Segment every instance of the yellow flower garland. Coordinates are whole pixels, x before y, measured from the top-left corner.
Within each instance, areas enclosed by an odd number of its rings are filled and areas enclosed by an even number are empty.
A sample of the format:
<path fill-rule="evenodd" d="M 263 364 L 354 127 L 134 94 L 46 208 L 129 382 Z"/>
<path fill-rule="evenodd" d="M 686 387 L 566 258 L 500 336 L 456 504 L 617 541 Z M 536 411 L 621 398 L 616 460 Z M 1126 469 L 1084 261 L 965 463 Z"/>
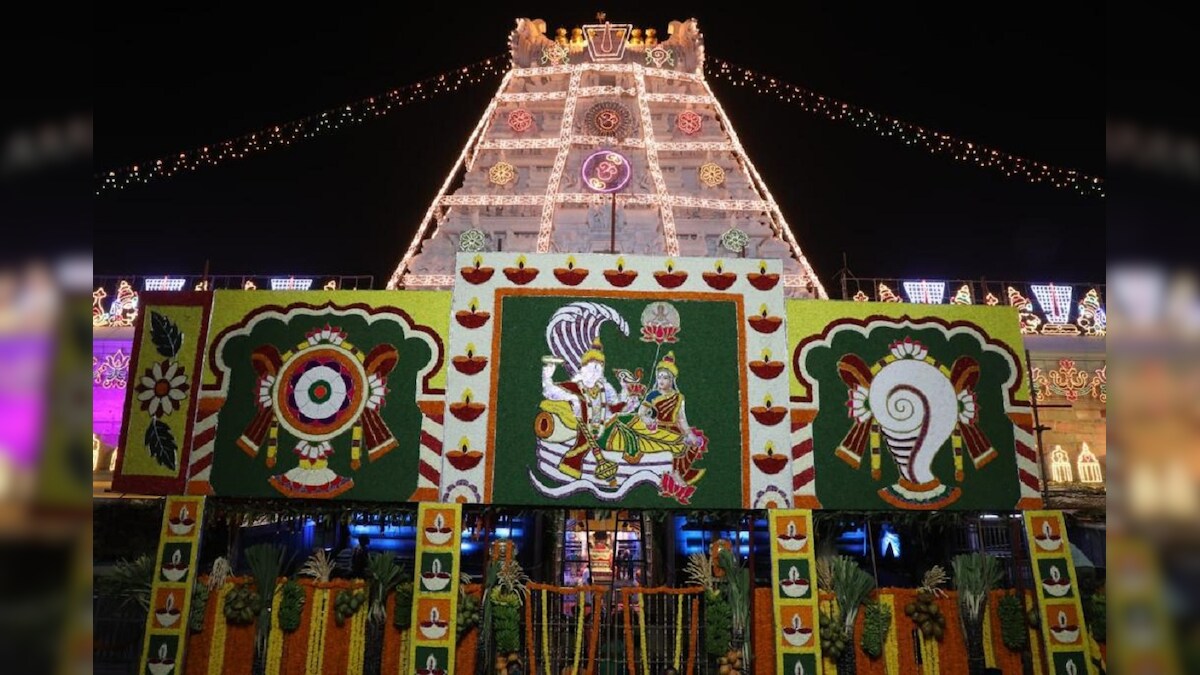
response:
<path fill-rule="evenodd" d="M 369 609 L 364 607 L 354 615 L 351 625 L 346 675 L 362 675 L 364 668 L 366 625 L 369 613 Z"/>
<path fill-rule="evenodd" d="M 578 595 L 578 602 L 576 606 L 577 618 L 577 622 L 574 653 L 571 674 L 578 675 L 583 643 L 585 594 L 581 591 Z"/>
<path fill-rule="evenodd" d="M 542 637 L 542 654 L 544 666 L 544 671 L 547 675 L 551 675 L 551 667 L 549 649 L 548 610 L 548 591 L 544 589 L 540 592 L 542 596 L 541 609 Z"/>
<path fill-rule="evenodd" d="M 643 675 L 649 675 L 649 667 L 648 650 L 644 612 L 644 596 L 640 596 L 638 604 L 639 634 L 640 636 Z"/>
<path fill-rule="evenodd" d="M 230 585 L 228 582 L 218 590 L 218 599 L 215 614 L 216 618 L 214 622 L 208 662 L 207 675 L 222 675 L 227 624 L 224 618 L 224 611 L 226 587 Z"/>
<path fill-rule="evenodd" d="M 921 641 L 923 657 L 923 672 L 927 675 L 940 675 L 941 671 L 940 665 L 939 650 L 940 645 L 938 641 L 932 637 L 926 638 L 923 636 L 918 636 Z"/>
<path fill-rule="evenodd" d="M 1031 656 L 1033 664 L 1034 675 L 1044 675 L 1043 663 L 1040 652 L 1040 646 L 1041 634 L 1035 629 L 1030 629 L 1029 643 L 1031 650 Z"/>
<path fill-rule="evenodd" d="M 675 629 L 676 640 L 675 641 L 675 648 L 673 662 L 673 667 L 677 672 L 680 666 L 682 645 L 682 628 L 683 608 L 684 594 L 677 594 L 677 603 Z"/>
<path fill-rule="evenodd" d="M 983 608 L 983 645 L 985 660 L 985 666 L 989 668 L 995 668 L 997 664 L 993 640 L 991 615 L 990 598 Z"/>
<path fill-rule="evenodd" d="M 885 673 L 898 675 L 900 671 L 899 659 L 898 630 L 895 606 L 895 596 L 891 594 L 881 594 L 878 601 L 889 611 L 889 625 L 884 645 Z"/>
<path fill-rule="evenodd" d="M 313 606 L 310 621 L 308 645 L 307 672 L 312 673 L 318 673 L 322 672 L 324 656 L 324 639 L 325 627 L 328 620 L 327 604 L 330 590 L 323 589 L 314 589 Z"/>
<path fill-rule="evenodd" d="M 280 670 L 282 663 L 283 632 L 278 623 L 279 609 L 283 593 L 275 593 L 273 598 L 271 616 L 276 619 L 272 621 L 269 629 L 266 668 L 266 675 L 280 675 Z"/>

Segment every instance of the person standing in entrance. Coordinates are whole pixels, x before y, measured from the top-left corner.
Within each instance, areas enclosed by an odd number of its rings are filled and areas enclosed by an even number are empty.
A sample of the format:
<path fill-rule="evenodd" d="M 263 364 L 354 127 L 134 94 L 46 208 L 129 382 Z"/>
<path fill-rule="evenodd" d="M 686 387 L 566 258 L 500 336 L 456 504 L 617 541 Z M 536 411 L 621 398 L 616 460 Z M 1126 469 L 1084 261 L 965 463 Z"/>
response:
<path fill-rule="evenodd" d="M 351 576 L 354 578 L 366 578 L 367 574 L 367 565 L 369 557 L 369 546 L 370 540 L 367 535 L 360 535 L 358 539 L 358 545 L 353 549 L 351 560 Z"/>

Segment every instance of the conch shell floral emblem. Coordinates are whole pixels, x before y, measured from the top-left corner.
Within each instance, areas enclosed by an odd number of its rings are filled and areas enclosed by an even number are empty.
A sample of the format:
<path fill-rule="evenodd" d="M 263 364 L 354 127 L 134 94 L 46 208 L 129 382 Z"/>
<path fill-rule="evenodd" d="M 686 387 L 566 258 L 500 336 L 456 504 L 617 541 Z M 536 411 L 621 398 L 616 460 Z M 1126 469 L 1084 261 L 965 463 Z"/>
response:
<path fill-rule="evenodd" d="M 849 388 L 847 404 L 852 426 L 834 453 L 852 467 L 859 468 L 865 455 L 869 457 L 872 477 L 877 480 L 881 477 L 881 446 L 884 441 L 900 475 L 897 482 L 878 491 L 882 499 L 896 507 L 906 509 L 940 509 L 958 500 L 962 489 L 944 485 L 932 470 L 934 459 L 948 440 L 952 441 L 956 482 L 963 481 L 963 450 L 977 470 L 996 457 L 996 451 L 978 426 L 980 409 L 975 390 L 980 378 L 980 365 L 970 356 L 959 357 L 949 369 L 938 363 L 920 342 L 907 338 L 892 343 L 887 356 L 871 365 L 855 354 L 846 354 L 837 363 L 838 374 Z"/>

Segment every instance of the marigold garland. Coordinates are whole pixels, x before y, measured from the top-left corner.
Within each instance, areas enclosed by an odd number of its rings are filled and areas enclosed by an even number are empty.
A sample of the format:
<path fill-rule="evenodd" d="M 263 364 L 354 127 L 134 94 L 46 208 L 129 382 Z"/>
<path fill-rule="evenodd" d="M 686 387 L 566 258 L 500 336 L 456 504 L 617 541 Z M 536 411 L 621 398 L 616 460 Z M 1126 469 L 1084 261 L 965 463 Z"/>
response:
<path fill-rule="evenodd" d="M 221 675 L 223 671 L 224 650 L 227 627 L 227 623 L 224 619 L 224 608 L 226 595 L 224 587 L 218 594 L 218 598 L 215 609 L 216 615 L 220 619 L 214 621 L 211 633 L 211 646 L 208 663 L 207 675 Z"/>
<path fill-rule="evenodd" d="M 368 617 L 368 612 L 362 611 L 356 614 L 351 622 L 349 648 L 346 670 L 347 675 L 361 675 L 364 671 L 364 667 L 366 628 Z"/>
<path fill-rule="evenodd" d="M 896 623 L 895 596 L 889 593 L 879 595 L 879 602 L 888 609 L 891 625 L 886 634 L 884 645 L 884 658 L 887 672 L 891 674 L 900 674 L 899 645 L 897 636 L 898 630 Z"/>
<path fill-rule="evenodd" d="M 320 588 L 314 587 L 313 608 L 310 620 L 308 646 L 305 672 L 314 673 L 322 672 L 324 652 L 323 641 L 325 625 L 328 619 L 329 607 L 329 597 L 330 591 L 326 588 Z"/>
<path fill-rule="evenodd" d="M 280 675 L 281 670 L 282 652 L 284 633 L 278 629 L 278 625 L 274 621 L 269 630 L 266 660 L 266 675 Z M 273 596 L 271 613 L 276 617 L 280 616 L 280 608 L 282 600 L 282 593 L 277 593 Z"/>
<path fill-rule="evenodd" d="M 580 661 L 582 651 L 585 611 L 585 593 L 579 592 L 576 606 L 577 620 L 574 655 L 572 661 L 572 673 L 576 675 L 579 671 Z"/>

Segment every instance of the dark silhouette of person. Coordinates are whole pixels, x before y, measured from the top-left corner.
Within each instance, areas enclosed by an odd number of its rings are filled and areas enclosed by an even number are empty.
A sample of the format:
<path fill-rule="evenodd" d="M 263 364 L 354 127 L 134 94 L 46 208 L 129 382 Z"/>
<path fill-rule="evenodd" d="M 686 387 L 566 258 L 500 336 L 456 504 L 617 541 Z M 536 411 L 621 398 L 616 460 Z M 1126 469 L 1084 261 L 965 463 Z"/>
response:
<path fill-rule="evenodd" d="M 351 558 L 351 576 L 355 578 L 366 578 L 367 574 L 367 565 L 369 558 L 369 546 L 370 540 L 367 535 L 360 535 L 358 538 L 358 546 L 353 550 Z"/>

